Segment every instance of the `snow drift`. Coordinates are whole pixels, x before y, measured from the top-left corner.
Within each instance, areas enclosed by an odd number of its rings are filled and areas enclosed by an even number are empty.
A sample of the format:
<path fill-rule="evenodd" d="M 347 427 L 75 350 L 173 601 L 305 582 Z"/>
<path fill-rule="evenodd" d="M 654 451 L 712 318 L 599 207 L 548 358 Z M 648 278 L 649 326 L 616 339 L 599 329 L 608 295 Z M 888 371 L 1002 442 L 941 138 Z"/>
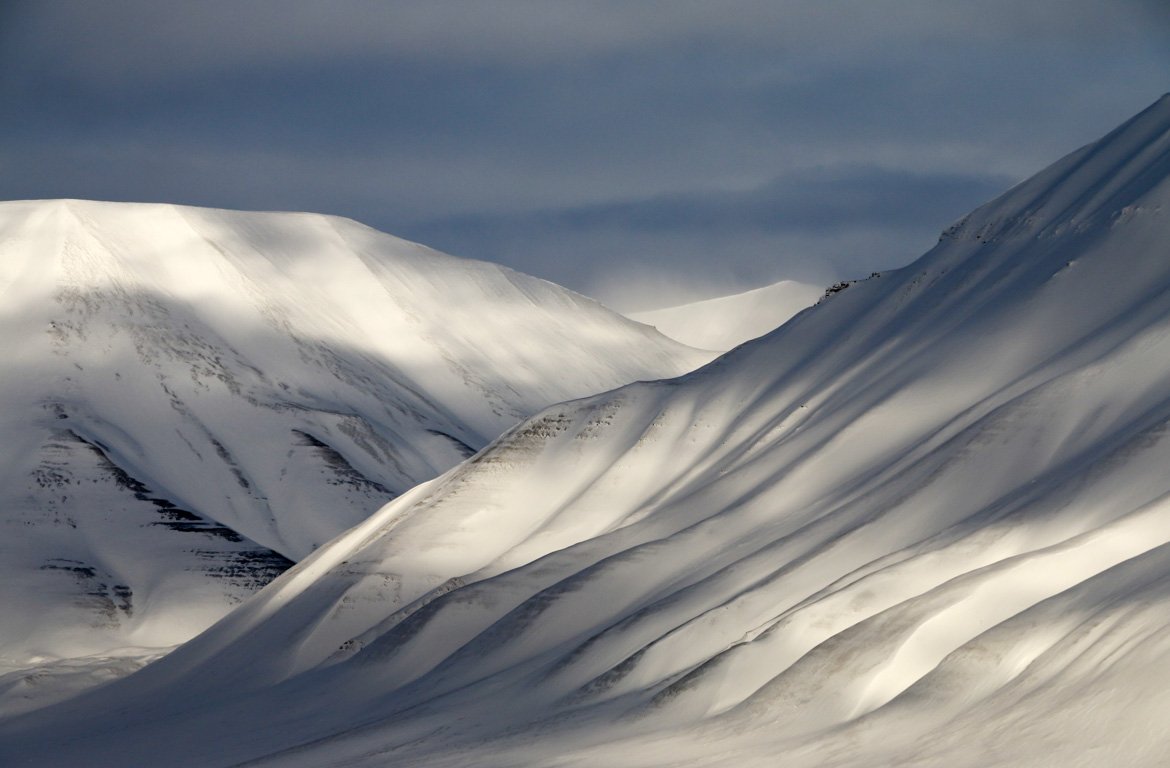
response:
<path fill-rule="evenodd" d="M 772 333 L 679 380 L 636 385 L 546 409 L 455 469 L 410 491 L 296 566 L 209 631 L 139 672 L 70 702 L 0 724 L 0 745 L 29 765 L 331 765 L 773 765 L 812 766 L 1163 765 L 1170 750 L 1164 727 L 1170 677 L 1170 256 L 1170 96 L 959 222 L 918 262 L 840 291 Z"/>

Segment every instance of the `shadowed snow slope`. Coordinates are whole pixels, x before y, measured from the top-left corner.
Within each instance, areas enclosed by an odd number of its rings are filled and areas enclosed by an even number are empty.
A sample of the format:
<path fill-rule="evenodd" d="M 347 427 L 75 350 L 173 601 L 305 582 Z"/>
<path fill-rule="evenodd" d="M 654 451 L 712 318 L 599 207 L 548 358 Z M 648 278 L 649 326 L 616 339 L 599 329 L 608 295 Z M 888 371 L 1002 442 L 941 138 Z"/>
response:
<path fill-rule="evenodd" d="M 205 633 L 143 670 L 65 703 L 0 724 L 8 764 L 221 766 L 247 760 L 274 766 L 761 765 L 816 766 L 1163 765 L 1170 750 L 1164 719 L 1170 705 L 1170 210 L 1170 98 L 1165 98 L 1103 140 L 1077 152 L 956 224 L 918 263 L 842 290 L 776 331 L 679 380 L 637 385 L 546 409 L 453 470 L 405 494 L 304 561 Z"/>
<path fill-rule="evenodd" d="M 793 281 L 783 281 L 741 293 L 660 309 L 629 313 L 628 318 L 653 326 L 669 337 L 698 348 L 725 351 L 777 328 L 797 313 L 815 303 L 824 293 L 823 288 Z"/>
<path fill-rule="evenodd" d="M 343 219 L 309 214 L 242 213 L 180 207 L 71 201 L 0 203 L 0 436 L 0 605 L 0 667 L 96 652 L 120 646 L 160 646 L 188 639 L 314 548 L 364 519 L 395 495 L 448 469 L 526 416 L 550 404 L 639 380 L 679 374 L 708 359 L 558 286 L 490 264 L 449 257 Z"/>

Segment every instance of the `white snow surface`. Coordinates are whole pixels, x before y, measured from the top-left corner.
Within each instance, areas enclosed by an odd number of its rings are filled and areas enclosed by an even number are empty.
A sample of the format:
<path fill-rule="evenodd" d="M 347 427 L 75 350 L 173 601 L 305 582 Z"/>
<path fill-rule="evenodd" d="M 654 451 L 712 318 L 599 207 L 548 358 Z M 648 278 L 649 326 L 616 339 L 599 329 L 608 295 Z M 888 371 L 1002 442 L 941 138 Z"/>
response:
<path fill-rule="evenodd" d="M 27 766 L 704 766 L 1164 766 L 1170 748 L 1170 395 L 1170 96 L 1099 141 L 1074 153 L 965 218 L 913 265 L 857 284 L 692 374 L 553 406 L 509 431 L 472 459 L 404 494 L 294 567 L 208 631 L 142 670 L 68 701 L 0 722 L 0 763 Z"/>
<path fill-rule="evenodd" d="M 814 304 L 824 294 L 824 288 L 791 280 L 786 280 L 741 293 L 713 298 L 677 306 L 630 313 L 626 316 L 639 322 L 655 327 L 669 337 L 696 348 L 725 352 L 749 340 L 763 335 L 778 327 L 802 310 Z"/>
<path fill-rule="evenodd" d="M 49 682 L 87 677 L 74 673 L 88 656 L 104 669 L 126 669 L 125 647 L 153 655 L 198 633 L 307 553 L 364 519 L 397 494 L 452 467 L 523 418 L 554 402 L 685 371 L 709 359 L 559 286 L 486 263 L 454 258 L 336 217 L 307 214 L 247 213 L 172 206 L 59 200 L 0 203 L 0 526 L 0 710 L 6 694 L 36 698 Z"/>

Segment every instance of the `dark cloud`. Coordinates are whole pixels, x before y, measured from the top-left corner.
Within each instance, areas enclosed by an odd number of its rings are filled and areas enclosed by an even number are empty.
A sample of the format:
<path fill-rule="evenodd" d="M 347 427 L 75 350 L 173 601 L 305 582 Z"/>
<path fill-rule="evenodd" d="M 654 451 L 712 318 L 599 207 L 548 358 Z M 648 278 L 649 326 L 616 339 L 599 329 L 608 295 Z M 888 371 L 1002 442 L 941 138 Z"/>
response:
<path fill-rule="evenodd" d="M 917 243 L 926 248 L 944 225 L 1009 187 L 1013 178 L 992 175 L 924 174 L 873 167 L 805 169 L 747 191 L 706 191 L 568 208 L 541 209 L 522 213 L 450 217 L 406 227 L 403 234 L 453 252 L 549 270 L 553 279 L 589 292 L 611 292 L 615 284 L 606 273 L 618 254 L 630 254 L 643 266 L 668 271 L 672 264 L 691 263 L 707 280 L 719 276 L 726 290 L 793 277 L 828 280 L 831 275 L 861 275 L 905 262 L 904 253 L 890 251 L 889 237 L 895 233 L 895 248 Z M 675 279 L 675 289 L 701 295 L 701 286 L 687 286 L 685 279 Z M 812 250 L 816 250 L 816 266 L 801 264 Z M 637 300 L 636 296 L 620 296 L 619 304 Z"/>
<path fill-rule="evenodd" d="M 1011 0 L 945 4 L 932 0 L 859 0 L 828 3 L 818 0 L 599 0 L 584 4 L 575 0 L 396 0 L 372 4 L 363 0 L 336 0 L 327 4 L 309 0 L 202 0 L 198 3 L 160 3 L 153 0 L 56 0 L 51 4 L 7 0 L 5 44 L 21 46 L 25 58 L 113 88 L 210 73 L 388 52 L 400 59 L 543 66 L 551 62 L 579 61 L 632 50 L 675 48 L 691 44 L 792 51 L 800 56 L 827 59 L 933 39 L 949 43 L 989 45 L 1022 40 L 1033 46 L 1056 40 L 1094 49 L 1128 45 L 1151 24 L 1165 23 L 1167 14 L 1161 0 L 1037 0 L 1024 4 Z"/>
<path fill-rule="evenodd" d="M 454 217 L 418 225 L 418 229 L 442 238 L 443 232 L 462 231 L 473 237 L 490 237 L 493 232 L 505 229 L 526 230 L 542 227 L 568 232 L 607 229 L 643 232 L 709 232 L 721 236 L 733 231 L 820 233 L 848 226 L 909 226 L 956 217 L 1005 189 L 1014 181 L 1010 177 L 924 174 L 879 168 L 853 167 L 808 170 L 782 177 L 756 189 L 742 192 L 719 191 L 658 196 L 650 199 L 600 204 L 566 209 L 543 209 L 517 214 Z"/>
<path fill-rule="evenodd" d="M 1170 58 L 1170 17 L 1163 2 L 1097 0 L 844 2 L 751 0 L 534 0 L 318 3 L 300 0 L 172 4 L 139 0 L 10 2 L 0 5 L 0 197 L 70 196 L 337 213 L 464 255 L 492 258 L 587 291 L 626 295 L 636 272 L 653 284 L 678 283 L 682 292 L 741 287 L 799 273 L 825 278 L 911 260 L 953 218 L 1006 185 L 1106 131 L 1162 94 Z"/>

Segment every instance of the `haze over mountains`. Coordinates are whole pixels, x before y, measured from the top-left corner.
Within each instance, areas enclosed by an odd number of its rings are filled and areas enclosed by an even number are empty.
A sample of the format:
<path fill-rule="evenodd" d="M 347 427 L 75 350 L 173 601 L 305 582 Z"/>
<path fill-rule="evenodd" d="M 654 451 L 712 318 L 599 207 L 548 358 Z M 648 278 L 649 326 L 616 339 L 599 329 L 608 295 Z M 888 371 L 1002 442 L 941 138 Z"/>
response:
<path fill-rule="evenodd" d="M 203 634 L 128 677 L 51 707 L 0 722 L 0 761 L 20 765 L 317 766 L 784 765 L 1160 766 L 1170 751 L 1164 723 L 1170 700 L 1170 269 L 1170 101 L 1169 95 L 1092 146 L 1084 147 L 964 218 L 916 263 L 849 286 L 773 332 L 679 378 L 636 384 L 546 408 L 438 478 L 420 484 L 317 550 Z"/>
<path fill-rule="evenodd" d="M 626 314 L 629 318 L 652 326 L 671 338 L 697 348 L 726 351 L 748 340 L 762 335 L 778 327 L 800 311 L 815 303 L 824 293 L 824 288 L 794 281 L 783 281 L 737 294 L 675 306 Z"/>
<path fill-rule="evenodd" d="M 399 493 L 452 467 L 523 417 L 553 402 L 687 370 L 708 359 L 563 288 L 494 265 L 450 257 L 343 219 L 316 215 L 241 213 L 171 206 L 65 201 L 0 203 L 0 328 L 5 366 L 0 383 L 0 519 L 6 532 L 0 540 L 0 645 L 5 669 L 134 646 L 168 646 L 189 638 L 322 543 L 359 522 Z"/>

